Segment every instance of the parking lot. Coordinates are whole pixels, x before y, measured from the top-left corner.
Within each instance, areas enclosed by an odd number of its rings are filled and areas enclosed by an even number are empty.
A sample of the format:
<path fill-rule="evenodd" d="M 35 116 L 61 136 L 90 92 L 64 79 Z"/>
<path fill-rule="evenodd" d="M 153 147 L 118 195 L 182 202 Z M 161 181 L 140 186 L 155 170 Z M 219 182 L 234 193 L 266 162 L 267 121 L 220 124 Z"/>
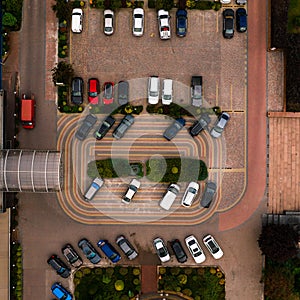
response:
<path fill-rule="evenodd" d="M 138 38 L 132 35 L 132 11 L 126 8 L 116 12 L 115 33 L 111 36 L 105 36 L 103 32 L 103 11 L 89 8 L 85 10 L 83 32 L 79 35 L 71 34 L 71 59 L 76 75 L 83 77 L 86 87 L 88 78 L 95 77 L 99 78 L 101 86 L 106 81 L 128 80 L 130 84 L 130 100 L 143 105 L 144 110 L 122 141 L 114 142 L 110 134 L 102 141 L 96 143 L 91 133 L 89 138 L 82 143 L 78 143 L 72 140 L 77 123 L 80 119 L 69 116 L 60 117 L 58 124 L 58 150 L 65 150 L 65 186 L 74 187 L 59 195 L 59 200 L 66 213 L 84 223 L 95 224 L 109 222 L 130 221 L 139 223 L 148 222 L 155 224 L 167 215 L 157 210 L 157 202 L 164 192 L 167 184 L 145 185 L 137 197 L 136 206 L 125 210 L 119 199 L 126 188 L 127 180 L 108 180 L 103 190 L 96 197 L 92 205 L 84 203 L 82 196 L 90 181 L 86 174 L 86 167 L 89 160 L 118 156 L 143 161 L 156 154 L 169 155 L 179 153 L 191 157 L 199 157 L 206 162 L 209 172 L 209 179 L 215 180 L 218 184 L 217 200 L 209 210 L 199 210 L 198 203 L 189 210 L 179 209 L 180 205 L 175 204 L 170 218 L 163 219 L 163 224 L 179 224 L 189 218 L 190 224 L 200 224 L 217 212 L 226 211 L 239 202 L 245 190 L 246 184 L 247 68 L 247 34 L 236 33 L 233 39 L 227 40 L 222 37 L 222 12 L 192 10 L 188 10 L 188 35 L 184 38 L 178 38 L 175 34 L 175 10 L 171 11 L 171 19 L 172 39 L 165 41 L 159 40 L 156 11 L 145 9 L 145 31 L 143 36 Z M 151 75 L 157 75 L 162 78 L 170 78 L 174 80 L 174 102 L 184 106 L 190 104 L 189 90 L 191 75 L 203 75 L 204 107 L 220 106 L 222 110 L 229 112 L 231 119 L 221 140 L 213 140 L 207 132 L 194 139 L 184 130 L 170 143 L 162 139 L 161 134 L 171 121 L 166 118 L 151 117 L 145 110 L 147 103 L 147 78 Z M 189 118 L 186 128 L 192 124 L 194 118 Z M 136 219 L 136 209 L 141 213 L 140 219 Z M 102 120 L 106 115 L 99 114 L 98 121 Z M 185 146 L 195 150 L 186 153 Z M 156 218 L 148 218 L 150 210 Z M 151 151 L 155 145 L 156 152 Z"/>

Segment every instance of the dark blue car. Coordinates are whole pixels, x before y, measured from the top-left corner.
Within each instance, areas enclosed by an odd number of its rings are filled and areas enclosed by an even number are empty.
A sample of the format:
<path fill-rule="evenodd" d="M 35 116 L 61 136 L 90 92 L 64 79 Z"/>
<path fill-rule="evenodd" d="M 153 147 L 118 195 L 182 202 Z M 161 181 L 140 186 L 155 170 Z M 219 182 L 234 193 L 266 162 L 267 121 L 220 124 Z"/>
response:
<path fill-rule="evenodd" d="M 236 21 L 237 31 L 240 32 L 246 32 L 247 30 L 247 14 L 245 9 L 243 8 L 238 8 L 236 11 Z"/>
<path fill-rule="evenodd" d="M 186 36 L 187 28 L 187 11 L 183 9 L 178 9 L 176 13 L 176 32 L 177 36 L 182 37 Z"/>
<path fill-rule="evenodd" d="M 121 258 L 120 254 L 116 251 L 114 247 L 106 240 L 99 240 L 97 244 L 98 246 L 104 253 L 113 263 L 117 263 Z"/>

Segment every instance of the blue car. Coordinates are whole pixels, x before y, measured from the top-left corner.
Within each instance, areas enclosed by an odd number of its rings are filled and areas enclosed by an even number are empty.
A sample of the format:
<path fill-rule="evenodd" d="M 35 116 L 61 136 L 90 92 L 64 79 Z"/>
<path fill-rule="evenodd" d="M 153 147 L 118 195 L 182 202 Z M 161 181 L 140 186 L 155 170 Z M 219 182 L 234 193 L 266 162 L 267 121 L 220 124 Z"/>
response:
<path fill-rule="evenodd" d="M 237 31 L 240 32 L 246 32 L 247 30 L 247 13 L 245 9 L 243 8 L 238 8 L 236 11 L 236 23 Z"/>
<path fill-rule="evenodd" d="M 187 11 L 183 9 L 178 9 L 176 13 L 176 33 L 178 37 L 182 37 L 186 36 L 187 28 Z"/>
<path fill-rule="evenodd" d="M 73 298 L 70 292 L 65 289 L 60 283 L 54 283 L 51 288 L 52 294 L 60 300 L 72 300 Z"/>
<path fill-rule="evenodd" d="M 98 246 L 104 253 L 113 263 L 117 263 L 121 258 L 120 254 L 116 251 L 112 245 L 106 240 L 99 240 L 97 244 Z"/>

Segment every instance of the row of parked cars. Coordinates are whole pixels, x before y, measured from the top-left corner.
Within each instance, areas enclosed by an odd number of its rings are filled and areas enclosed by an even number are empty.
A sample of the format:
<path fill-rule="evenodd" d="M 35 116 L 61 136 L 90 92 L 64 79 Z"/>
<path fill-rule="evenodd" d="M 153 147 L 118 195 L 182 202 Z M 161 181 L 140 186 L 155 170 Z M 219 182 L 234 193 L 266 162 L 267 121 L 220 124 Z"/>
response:
<path fill-rule="evenodd" d="M 232 9 L 225 9 L 223 12 L 223 34 L 224 38 L 230 39 L 233 38 L 234 34 L 234 10 Z M 245 9 L 243 8 L 238 8 L 236 11 L 236 27 L 237 31 L 242 33 L 247 31 L 247 13 Z"/>
<path fill-rule="evenodd" d="M 160 207 L 166 210 L 170 209 L 180 191 L 180 186 L 172 182 L 168 187 L 165 193 L 159 203 Z M 197 182 L 190 182 L 186 188 L 183 196 L 181 200 L 181 205 L 184 207 L 189 207 L 193 204 L 199 193 L 200 187 Z M 207 181 L 204 190 L 199 203 L 199 207 L 209 208 L 214 198 L 217 189 L 217 185 L 212 181 Z M 125 204 L 130 204 L 133 198 L 138 191 L 142 183 L 138 179 L 133 178 L 129 184 L 126 191 L 122 197 L 121 202 Z M 87 202 L 91 201 L 98 191 L 100 190 L 104 183 L 103 179 L 97 176 L 92 182 L 85 193 L 84 198 Z"/>
<path fill-rule="evenodd" d="M 171 37 L 170 16 L 168 11 L 162 9 L 157 12 L 158 22 L 158 26 L 160 38 L 163 40 L 172 38 Z M 143 8 L 134 8 L 132 16 L 132 31 L 133 35 L 139 37 L 143 35 L 144 31 L 144 12 Z M 182 37 L 186 36 L 187 28 L 187 11 L 183 9 L 178 9 L 176 13 L 176 32 L 177 36 Z M 113 10 L 109 9 L 105 9 L 103 12 L 103 28 L 104 34 L 108 35 L 112 35 L 114 33 L 115 15 Z M 72 22 L 71 29 L 73 33 L 81 33 L 83 29 L 83 10 L 79 8 L 75 8 L 72 12 Z"/>

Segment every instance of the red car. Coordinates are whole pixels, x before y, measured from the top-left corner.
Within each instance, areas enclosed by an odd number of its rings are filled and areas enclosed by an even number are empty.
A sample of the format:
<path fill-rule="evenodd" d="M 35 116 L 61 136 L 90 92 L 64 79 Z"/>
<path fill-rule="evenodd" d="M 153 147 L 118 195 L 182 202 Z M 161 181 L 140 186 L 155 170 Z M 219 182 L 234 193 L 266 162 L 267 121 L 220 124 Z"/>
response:
<path fill-rule="evenodd" d="M 90 78 L 88 81 L 88 101 L 92 104 L 98 104 L 98 96 L 100 92 L 100 83 L 98 79 L 96 78 Z"/>
<path fill-rule="evenodd" d="M 112 82 L 106 82 L 105 81 L 104 86 L 103 103 L 106 105 L 112 104 L 114 100 L 114 83 Z"/>

